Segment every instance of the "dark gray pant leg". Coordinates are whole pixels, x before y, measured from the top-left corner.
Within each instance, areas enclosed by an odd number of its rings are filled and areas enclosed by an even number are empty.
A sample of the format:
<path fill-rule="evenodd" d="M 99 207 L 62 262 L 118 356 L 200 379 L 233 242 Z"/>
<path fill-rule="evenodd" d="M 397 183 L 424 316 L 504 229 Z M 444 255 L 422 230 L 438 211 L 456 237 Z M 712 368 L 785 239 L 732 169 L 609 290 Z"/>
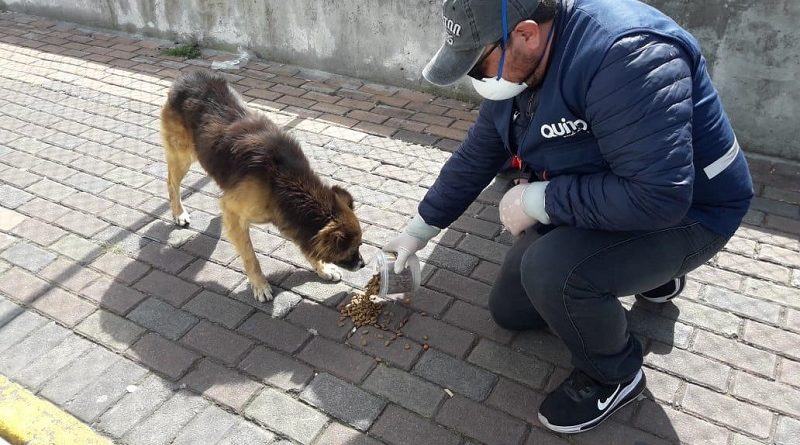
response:
<path fill-rule="evenodd" d="M 522 285 L 536 312 L 566 344 L 572 353 L 574 366 L 599 381 L 612 384 L 625 381 L 638 371 L 642 364 L 641 346 L 629 332 L 625 312 L 617 297 L 643 292 L 654 288 L 701 265 L 722 248 L 728 238 L 713 233 L 696 223 L 688 222 L 672 228 L 650 232 L 610 232 L 564 227 L 559 227 L 532 241 L 522 255 L 520 268 Z"/>
<path fill-rule="evenodd" d="M 521 238 L 517 239 L 507 253 L 489 295 L 489 309 L 492 317 L 497 324 L 505 329 L 516 330 L 525 330 L 545 327 L 547 324 L 534 308 L 523 287 L 521 276 L 521 267 L 522 257 L 528 248 L 545 233 L 552 230 L 553 226 L 543 226 L 539 225 L 533 230 L 528 230 Z"/>

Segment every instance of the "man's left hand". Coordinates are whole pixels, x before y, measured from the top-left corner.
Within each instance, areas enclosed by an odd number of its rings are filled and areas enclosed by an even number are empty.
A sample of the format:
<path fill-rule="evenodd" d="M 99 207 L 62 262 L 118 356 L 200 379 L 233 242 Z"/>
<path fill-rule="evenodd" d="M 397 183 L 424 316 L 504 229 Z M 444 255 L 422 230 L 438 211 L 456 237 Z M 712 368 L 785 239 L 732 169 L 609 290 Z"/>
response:
<path fill-rule="evenodd" d="M 545 206 L 544 201 L 547 182 L 536 182 L 528 184 L 521 184 L 514 187 L 505 194 L 501 200 L 499 206 L 499 213 L 501 222 L 513 236 L 517 236 L 524 231 L 538 222 L 549 224 L 550 220 L 545 210 Z"/>

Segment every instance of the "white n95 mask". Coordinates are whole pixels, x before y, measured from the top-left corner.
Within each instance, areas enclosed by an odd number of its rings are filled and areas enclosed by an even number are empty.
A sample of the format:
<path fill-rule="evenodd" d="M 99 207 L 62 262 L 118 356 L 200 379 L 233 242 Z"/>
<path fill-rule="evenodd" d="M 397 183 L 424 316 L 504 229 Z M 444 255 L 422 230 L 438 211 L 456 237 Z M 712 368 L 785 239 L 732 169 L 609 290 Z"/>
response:
<path fill-rule="evenodd" d="M 477 93 L 486 99 L 496 101 L 500 101 L 512 98 L 523 92 L 528 86 L 524 82 L 520 83 L 514 83 L 502 78 L 484 78 L 480 80 L 474 78 L 470 78 L 473 86 Z"/>

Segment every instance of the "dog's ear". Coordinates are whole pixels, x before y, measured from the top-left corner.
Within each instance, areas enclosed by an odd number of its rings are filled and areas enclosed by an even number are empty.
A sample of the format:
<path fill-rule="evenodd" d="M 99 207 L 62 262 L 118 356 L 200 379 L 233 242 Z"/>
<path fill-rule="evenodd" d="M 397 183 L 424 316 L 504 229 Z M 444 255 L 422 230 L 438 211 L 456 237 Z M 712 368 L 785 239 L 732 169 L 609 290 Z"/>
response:
<path fill-rule="evenodd" d="M 329 258 L 334 256 L 338 253 L 345 251 L 347 248 L 348 235 L 337 222 L 331 221 L 318 232 L 312 239 L 312 246 L 317 258 Z"/>
<path fill-rule="evenodd" d="M 354 208 L 354 201 L 352 195 L 345 189 L 337 185 L 333 185 L 332 190 L 335 196 L 341 199 L 352 209 Z"/>

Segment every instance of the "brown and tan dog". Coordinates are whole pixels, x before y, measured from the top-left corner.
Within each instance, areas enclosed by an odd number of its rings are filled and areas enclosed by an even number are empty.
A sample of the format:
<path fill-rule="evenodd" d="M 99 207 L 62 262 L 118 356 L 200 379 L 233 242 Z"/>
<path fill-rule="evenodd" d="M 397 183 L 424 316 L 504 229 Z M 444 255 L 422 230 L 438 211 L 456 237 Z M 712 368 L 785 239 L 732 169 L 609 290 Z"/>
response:
<path fill-rule="evenodd" d="M 254 252 L 249 233 L 249 224 L 271 223 L 298 246 L 321 278 L 329 280 L 341 280 L 341 274 L 332 264 L 351 270 L 357 270 L 365 265 L 359 253 L 362 231 L 353 209 L 353 199 L 346 190 L 338 186 L 326 186 L 312 170 L 297 141 L 265 116 L 248 108 L 240 95 L 219 74 L 198 70 L 183 75 L 174 82 L 161 113 L 161 129 L 168 167 L 168 189 L 172 213 L 176 224 L 186 227 L 191 221 L 181 202 L 180 184 L 193 161 L 197 160 L 223 191 L 220 203 L 226 233 L 242 258 L 247 276 L 258 302 L 272 299 L 269 285 Z"/>

